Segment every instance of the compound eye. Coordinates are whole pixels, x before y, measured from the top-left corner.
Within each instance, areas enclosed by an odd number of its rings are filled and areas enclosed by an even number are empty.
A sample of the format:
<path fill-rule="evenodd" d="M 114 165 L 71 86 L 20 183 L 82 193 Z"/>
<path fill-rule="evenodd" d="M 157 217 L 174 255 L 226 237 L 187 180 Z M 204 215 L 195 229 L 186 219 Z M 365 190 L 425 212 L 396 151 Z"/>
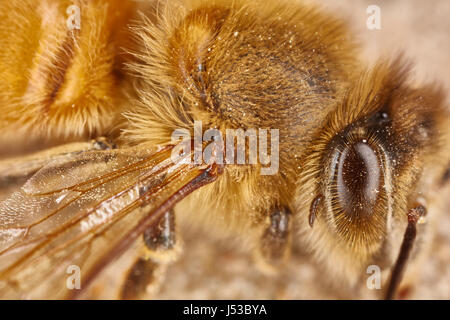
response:
<path fill-rule="evenodd" d="M 340 207 L 349 218 L 369 218 L 373 214 L 380 190 L 381 170 L 378 156 L 371 146 L 363 141 L 359 141 L 345 148 L 340 154 L 337 165 L 337 175 L 336 179 L 337 197 Z"/>

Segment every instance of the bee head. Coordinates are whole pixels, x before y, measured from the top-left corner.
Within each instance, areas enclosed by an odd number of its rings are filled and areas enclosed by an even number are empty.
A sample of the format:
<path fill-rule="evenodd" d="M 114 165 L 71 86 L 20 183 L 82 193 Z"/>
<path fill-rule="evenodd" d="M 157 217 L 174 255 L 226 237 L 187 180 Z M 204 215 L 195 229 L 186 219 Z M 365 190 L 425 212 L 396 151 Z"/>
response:
<path fill-rule="evenodd" d="M 445 126 L 443 116 L 442 95 L 431 87 L 413 88 L 406 84 L 407 67 L 398 60 L 392 63 L 380 62 L 370 71 L 364 73 L 348 90 L 343 99 L 328 116 L 310 147 L 297 189 L 297 210 L 309 215 L 313 228 L 303 233 L 320 258 L 328 257 L 328 261 L 333 261 L 331 267 L 340 271 L 350 277 L 365 271 L 369 265 L 376 264 L 383 268 L 391 267 L 397 255 L 407 220 L 407 212 L 415 206 L 422 191 L 424 179 L 432 179 L 428 163 L 435 163 L 435 168 L 446 167 L 437 163 L 444 160 L 429 157 L 439 151 Z"/>

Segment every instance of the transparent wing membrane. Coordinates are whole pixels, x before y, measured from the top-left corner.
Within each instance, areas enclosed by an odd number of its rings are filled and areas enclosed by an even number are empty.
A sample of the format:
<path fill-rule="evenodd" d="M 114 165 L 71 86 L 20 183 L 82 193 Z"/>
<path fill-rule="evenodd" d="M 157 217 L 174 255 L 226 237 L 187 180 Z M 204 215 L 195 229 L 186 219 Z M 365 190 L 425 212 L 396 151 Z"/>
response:
<path fill-rule="evenodd" d="M 24 186 L 0 204 L 0 298 L 72 298 L 81 293 L 109 262 L 115 259 L 128 248 L 139 235 L 177 202 L 194 190 L 214 180 L 220 172 L 216 165 L 196 165 L 188 163 L 176 164 L 171 159 L 172 146 L 154 148 L 138 147 L 134 148 L 85 152 L 55 159 L 44 166 L 26 182 Z M 66 284 L 71 265 L 80 269 L 81 290 L 70 290 Z"/>

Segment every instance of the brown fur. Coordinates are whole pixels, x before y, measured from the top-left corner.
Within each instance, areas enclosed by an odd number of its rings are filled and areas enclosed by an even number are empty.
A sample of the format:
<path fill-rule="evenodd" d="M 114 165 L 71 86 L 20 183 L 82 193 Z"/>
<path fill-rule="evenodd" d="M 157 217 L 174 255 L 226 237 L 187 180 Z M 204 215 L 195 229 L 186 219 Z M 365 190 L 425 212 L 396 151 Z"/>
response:
<path fill-rule="evenodd" d="M 184 6 L 176 4 L 158 7 L 161 17 L 155 22 L 146 21 L 137 31 L 140 41 L 145 44 L 145 50 L 135 55 L 139 62 L 130 67 L 141 79 L 137 85 L 139 100 L 128 116 L 130 124 L 125 137 L 130 142 L 168 143 L 175 127 L 193 130 L 193 120 L 202 120 L 204 128 L 217 127 L 225 132 L 225 128 L 275 128 L 280 130 L 280 173 L 274 176 L 261 177 L 257 166 L 229 166 L 221 179 L 188 199 L 183 210 L 194 213 L 190 219 L 211 221 L 213 225 L 227 226 L 240 231 L 255 229 L 255 233 L 245 232 L 252 238 L 259 237 L 263 223 L 275 205 L 292 206 L 296 174 L 302 161 L 304 148 L 310 141 L 310 132 L 317 130 L 321 118 L 330 110 L 350 79 L 349 71 L 357 68 L 353 45 L 346 37 L 342 24 L 308 6 L 296 6 L 287 2 L 207 1 L 190 1 Z"/>

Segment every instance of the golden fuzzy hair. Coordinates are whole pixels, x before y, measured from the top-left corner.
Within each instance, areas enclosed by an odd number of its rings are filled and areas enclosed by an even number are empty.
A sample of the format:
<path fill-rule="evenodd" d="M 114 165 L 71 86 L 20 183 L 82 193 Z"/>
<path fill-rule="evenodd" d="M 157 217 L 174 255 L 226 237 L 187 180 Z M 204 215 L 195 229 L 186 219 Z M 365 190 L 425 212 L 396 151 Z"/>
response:
<path fill-rule="evenodd" d="M 296 209 L 298 213 L 300 236 L 318 260 L 323 262 L 327 269 L 337 274 L 341 285 L 354 286 L 364 275 L 367 268 L 372 264 L 378 265 L 384 270 L 392 265 L 400 248 L 408 210 L 416 205 L 418 198 L 426 199 L 432 197 L 431 185 L 438 185 L 448 163 L 448 147 L 444 145 L 448 138 L 449 116 L 444 104 L 442 91 L 437 86 L 428 86 L 415 88 L 407 81 L 410 67 L 401 57 L 390 62 L 382 60 L 364 73 L 348 90 L 343 99 L 327 117 L 321 130 L 315 134 L 315 138 L 308 148 L 304 166 L 298 182 L 296 194 Z M 347 148 L 361 139 L 374 148 L 381 148 L 380 158 L 382 158 L 383 176 L 382 185 L 387 191 L 378 190 L 384 204 L 375 208 L 369 219 L 359 218 L 350 219 L 339 207 L 338 203 L 333 199 L 337 193 L 335 182 L 328 179 L 332 165 L 331 153 L 338 147 Z M 317 216 L 312 229 L 304 222 L 308 220 L 312 198 L 323 194 L 324 199 L 317 211 Z"/>
<path fill-rule="evenodd" d="M 184 128 L 193 133 L 194 120 L 202 121 L 204 128 L 219 128 L 224 134 L 226 128 L 274 128 L 280 130 L 280 172 L 273 176 L 260 176 L 258 166 L 244 166 L 228 165 L 222 177 L 211 185 L 192 195 L 181 205 L 184 211 L 196 212 L 189 217 L 196 221 L 213 221 L 212 225 L 227 226 L 251 237 L 258 237 L 264 221 L 274 208 L 280 205 L 291 206 L 296 175 L 302 161 L 303 147 L 310 142 L 308 133 L 317 129 L 321 118 L 331 109 L 351 78 L 351 73 L 358 68 L 354 45 L 347 37 L 345 27 L 335 19 L 307 5 L 283 1 L 218 1 L 157 2 L 134 29 L 140 49 L 134 53 L 135 62 L 129 64 L 129 70 L 138 79 L 135 83 L 137 98 L 125 114 L 130 121 L 123 138 L 126 143 L 170 143 L 170 135 L 176 128 Z M 257 230 L 256 235 L 247 230 Z"/>
<path fill-rule="evenodd" d="M 120 47 L 124 37 L 120 30 L 127 22 L 131 6 L 129 1 L 45 0 L 41 1 L 27 0 L 14 0 L 0 2 L 0 75 L 3 80 L 0 84 L 0 110 L 2 114 L 0 124 L 3 134 L 10 132 L 17 134 L 24 132 L 36 137 L 47 138 L 64 137 L 71 138 L 104 133 L 121 112 L 119 64 Z M 67 27 L 69 16 L 66 12 L 70 5 L 76 5 L 80 8 L 81 28 L 72 30 Z"/>

